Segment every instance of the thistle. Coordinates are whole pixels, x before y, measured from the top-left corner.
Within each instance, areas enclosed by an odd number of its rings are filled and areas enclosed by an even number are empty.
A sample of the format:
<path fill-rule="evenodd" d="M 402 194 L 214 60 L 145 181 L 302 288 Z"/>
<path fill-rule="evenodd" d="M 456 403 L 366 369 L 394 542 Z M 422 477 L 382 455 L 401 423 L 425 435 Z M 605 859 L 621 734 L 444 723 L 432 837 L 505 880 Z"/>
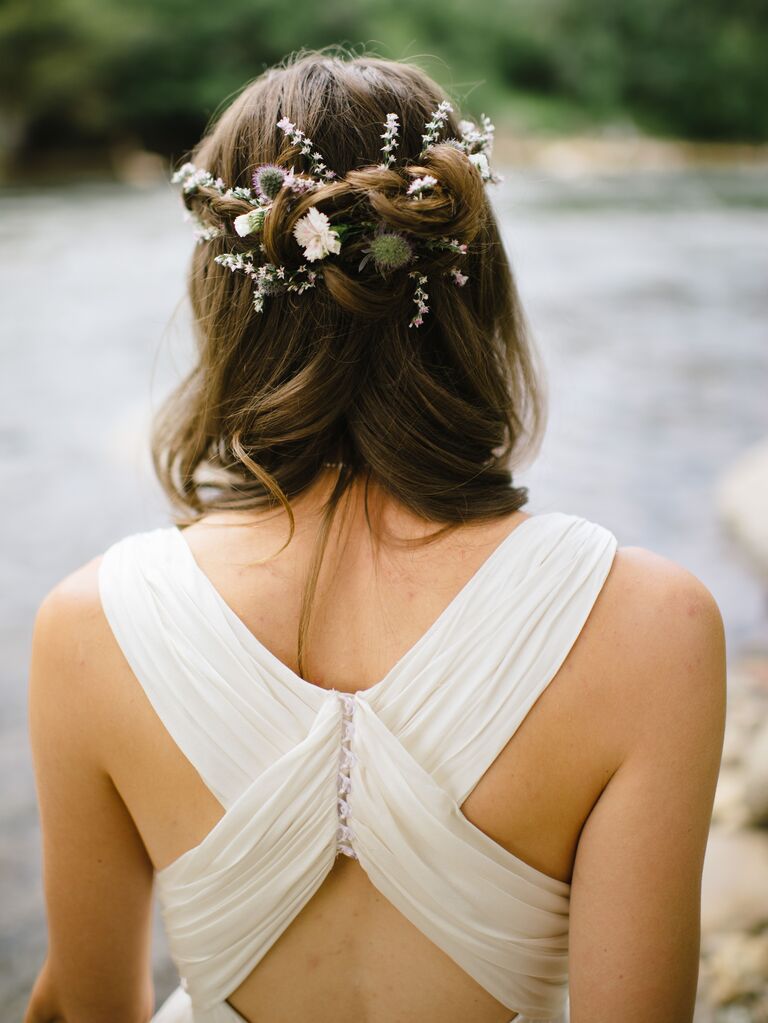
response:
<path fill-rule="evenodd" d="M 260 166 L 253 172 L 252 179 L 254 188 L 261 197 L 268 200 L 273 200 L 285 183 L 286 171 L 282 168 L 274 164 L 265 164 Z"/>
<path fill-rule="evenodd" d="M 332 224 L 327 215 L 314 206 L 294 224 L 292 233 L 307 262 L 320 261 L 345 249 L 347 236 L 370 231 L 358 268 L 361 272 L 369 262 L 384 276 L 413 264 L 417 266 L 407 274 L 415 283 L 413 295 L 416 311 L 408 325 L 419 327 L 429 309 L 427 289 L 428 278 L 418 265 L 421 256 L 436 250 L 447 250 L 459 256 L 466 256 L 468 244 L 447 236 L 417 240 L 375 219 Z M 220 177 L 187 161 L 172 175 L 171 182 L 180 185 L 185 196 L 204 188 L 216 191 L 225 198 L 249 203 L 251 208 L 232 221 L 238 236 L 259 235 L 282 189 L 299 196 L 320 188 L 337 174 L 328 168 L 313 142 L 285 116 L 276 124 L 307 158 L 312 170 L 295 172 L 293 167 L 287 170 L 275 164 L 259 164 L 251 175 L 252 188 L 240 186 L 228 188 Z M 225 253 L 214 257 L 215 262 L 234 271 L 241 271 L 254 282 L 253 309 L 262 312 L 265 297 L 288 292 L 302 293 L 322 278 L 322 269 L 312 270 L 304 262 L 295 270 L 267 262 L 266 244 L 257 238 L 249 251 Z M 460 138 L 444 138 L 443 143 L 461 151 L 480 174 L 484 183 L 504 180 L 491 172 L 488 161 L 493 142 L 494 125 L 483 113 L 479 129 L 472 121 L 459 121 Z M 421 156 L 437 141 L 453 107 L 443 100 L 424 125 Z M 389 112 L 384 126 L 381 169 L 387 169 L 395 163 L 394 151 L 399 144 L 399 115 Z M 405 194 L 418 200 L 440 185 L 438 178 L 428 173 L 410 180 Z M 205 224 L 197 214 L 186 214 L 194 223 L 196 241 L 208 241 L 227 233 L 224 226 Z M 470 279 L 456 264 L 443 272 L 460 288 Z M 285 196 L 290 208 L 291 197 Z"/>
<path fill-rule="evenodd" d="M 384 228 L 379 230 L 371 237 L 368 247 L 362 250 L 366 254 L 358 267 L 358 271 L 362 270 L 369 260 L 373 261 L 375 269 L 383 275 L 403 267 L 412 261 L 414 257 L 414 250 L 412 245 L 403 235 L 398 232 Z"/>

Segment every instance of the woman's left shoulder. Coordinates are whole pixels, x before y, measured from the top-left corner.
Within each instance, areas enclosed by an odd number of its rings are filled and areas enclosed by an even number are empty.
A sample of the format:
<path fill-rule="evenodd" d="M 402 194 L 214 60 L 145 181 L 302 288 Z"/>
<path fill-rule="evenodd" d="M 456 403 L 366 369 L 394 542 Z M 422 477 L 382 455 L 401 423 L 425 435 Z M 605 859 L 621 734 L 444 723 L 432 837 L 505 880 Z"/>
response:
<path fill-rule="evenodd" d="M 31 714 L 39 707 L 56 708 L 58 713 L 69 715 L 71 724 L 75 719 L 81 722 L 96 715 L 99 698 L 104 695 L 112 660 L 119 654 L 110 627 L 103 611 L 99 587 L 99 570 L 103 556 L 102 552 L 64 576 L 51 587 L 39 603 L 33 623 L 29 677 L 29 697 Z M 83 708 L 88 708 L 89 714 L 83 715 Z"/>
<path fill-rule="evenodd" d="M 51 646 L 61 657 L 68 651 L 76 657 L 86 641 L 103 628 L 104 623 L 99 590 L 99 567 L 104 556 L 100 553 L 63 577 L 53 585 L 43 597 L 38 606 L 34 621 L 33 634 L 33 650 Z"/>

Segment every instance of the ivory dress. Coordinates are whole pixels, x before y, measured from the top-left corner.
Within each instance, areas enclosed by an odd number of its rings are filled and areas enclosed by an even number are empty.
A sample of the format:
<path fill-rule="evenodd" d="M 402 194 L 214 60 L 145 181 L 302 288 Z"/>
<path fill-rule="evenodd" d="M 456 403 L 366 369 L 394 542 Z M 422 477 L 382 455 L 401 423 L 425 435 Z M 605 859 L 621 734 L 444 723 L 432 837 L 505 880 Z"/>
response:
<path fill-rule="evenodd" d="M 384 898 L 522 1022 L 568 1020 L 569 884 L 543 873 L 494 842 L 465 818 L 459 809 L 558 670 L 578 636 L 608 574 L 618 543 L 607 528 L 575 515 L 551 511 L 525 519 L 507 535 L 429 629 L 377 684 L 352 694 L 323 689 L 299 677 L 254 637 L 200 569 L 179 527 L 163 527 L 126 536 L 105 550 L 98 581 L 104 612 L 123 653 L 168 732 L 227 812 L 202 841 L 156 874 L 157 889 L 171 951 L 182 984 L 154 1015 L 153 1023 L 243 1023 L 243 1017 L 226 1002 L 319 888 L 339 854 L 354 857 Z"/>

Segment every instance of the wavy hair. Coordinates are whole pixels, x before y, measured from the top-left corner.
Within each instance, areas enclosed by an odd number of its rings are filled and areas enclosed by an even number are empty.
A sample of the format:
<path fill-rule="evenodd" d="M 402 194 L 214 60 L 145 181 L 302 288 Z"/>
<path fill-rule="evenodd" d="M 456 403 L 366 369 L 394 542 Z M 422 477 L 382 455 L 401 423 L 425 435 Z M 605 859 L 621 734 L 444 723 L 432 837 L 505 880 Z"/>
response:
<path fill-rule="evenodd" d="M 512 486 L 512 467 L 538 449 L 545 424 L 545 390 L 512 274 L 480 174 L 457 147 L 437 143 L 420 156 L 425 124 L 447 94 L 416 64 L 371 56 L 302 49 L 247 84 L 184 158 L 233 187 L 250 187 L 254 169 L 265 162 L 308 171 L 307 158 L 276 126 L 286 116 L 310 138 L 337 177 L 287 206 L 286 188 L 278 197 L 261 234 L 266 260 L 295 269 L 304 261 L 291 229 L 312 204 L 330 216 L 373 218 L 418 242 L 448 235 L 469 246 L 460 266 L 470 279 L 459 288 L 444 271 L 457 261 L 454 254 L 435 247 L 417 269 L 428 276 L 429 313 L 417 330 L 407 327 L 413 308 L 413 284 L 405 273 L 358 273 L 361 242 L 344 245 L 339 256 L 323 261 L 323 280 L 309 292 L 268 296 L 262 312 L 254 310 L 251 280 L 213 261 L 216 255 L 253 246 L 233 230 L 232 219 L 254 207 L 204 186 L 182 198 L 198 221 L 224 231 L 194 248 L 187 280 L 197 346 L 194 366 L 157 411 L 152 425 L 151 450 L 155 471 L 175 510 L 176 525 L 190 525 L 210 511 L 283 507 L 290 518 L 288 545 L 296 527 L 291 502 L 316 481 L 328 461 L 340 466 L 333 490 L 323 506 L 317 545 L 301 605 L 298 641 L 300 675 L 314 593 L 334 513 L 354 480 L 363 478 L 369 530 L 368 489 L 372 483 L 411 512 L 440 529 L 407 545 L 429 542 L 462 524 L 506 516 L 528 502 L 527 488 Z M 382 169 L 382 131 L 389 112 L 397 113 L 400 130 L 395 164 Z M 444 186 L 414 202 L 405 195 L 409 181 L 432 173 Z M 458 115 L 449 114 L 443 136 L 459 136 Z"/>

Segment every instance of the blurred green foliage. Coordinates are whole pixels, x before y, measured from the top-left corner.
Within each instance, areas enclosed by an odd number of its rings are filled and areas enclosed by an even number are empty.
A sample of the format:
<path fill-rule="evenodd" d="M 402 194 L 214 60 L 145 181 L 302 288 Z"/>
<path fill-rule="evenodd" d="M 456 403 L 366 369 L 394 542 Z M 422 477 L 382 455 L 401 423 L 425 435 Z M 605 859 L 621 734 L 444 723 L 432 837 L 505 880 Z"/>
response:
<path fill-rule="evenodd" d="M 486 110 L 496 118 L 523 110 L 530 129 L 565 129 L 574 124 L 631 121 L 652 132 L 699 139 L 758 141 L 768 139 L 768 0 L 533 0 L 292 0 L 48 0 L 43 4 L 20 0 L 4 0 L 0 6 L 0 145 L 30 151 L 125 143 L 177 155 L 195 141 L 212 115 L 249 80 L 296 48 L 340 44 L 392 58 L 415 59 L 455 96 L 469 116 Z"/>

